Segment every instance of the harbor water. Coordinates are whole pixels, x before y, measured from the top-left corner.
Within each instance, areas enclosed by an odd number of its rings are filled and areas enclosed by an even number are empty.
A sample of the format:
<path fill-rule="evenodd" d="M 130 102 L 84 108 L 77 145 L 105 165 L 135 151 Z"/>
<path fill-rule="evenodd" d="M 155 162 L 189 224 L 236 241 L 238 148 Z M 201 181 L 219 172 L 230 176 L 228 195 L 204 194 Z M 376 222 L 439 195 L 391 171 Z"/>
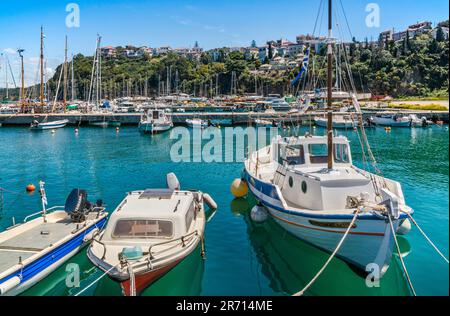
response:
<path fill-rule="evenodd" d="M 142 294 L 147 296 L 160 295 L 291 295 L 304 287 L 323 265 L 330 255 L 291 236 L 270 219 L 263 223 L 253 223 L 248 213 L 256 201 L 251 197 L 235 200 L 229 190 L 232 180 L 240 176 L 243 166 L 242 162 L 215 163 L 199 162 L 172 162 L 170 154 L 171 146 L 178 140 L 169 138 L 170 133 L 152 136 L 140 134 L 136 127 L 124 127 L 119 130 L 82 127 L 77 135 L 72 126 L 52 132 L 31 132 L 25 127 L 0 128 L 0 187 L 5 188 L 0 214 L 0 230 L 10 227 L 12 216 L 19 223 L 26 215 L 40 211 L 40 200 L 38 192 L 31 195 L 24 193 L 26 184 L 45 180 L 49 206 L 64 205 L 67 194 L 75 187 L 87 189 L 91 201 L 102 199 L 111 213 L 130 190 L 165 187 L 165 175 L 170 172 L 176 173 L 184 189 L 195 188 L 210 194 L 219 205 L 217 212 L 206 228 L 206 260 L 202 261 L 199 249 Z M 402 183 L 407 204 L 414 208 L 417 221 L 448 258 L 449 222 L 449 133 L 447 127 L 432 126 L 427 128 L 397 129 L 387 132 L 381 128 L 367 128 L 368 137 L 383 174 Z M 311 295 L 411 295 L 396 254 L 386 275 L 381 279 L 379 287 L 367 287 L 365 277 L 339 259 L 335 259 L 306 294 Z M 439 257 L 414 227 L 409 235 L 399 238 L 402 254 L 418 295 L 449 295 L 449 266 Z M 84 250 L 23 295 L 74 295 L 103 274 L 91 265 Z M 120 286 L 105 277 L 82 295 L 121 295 Z M 348 136 L 351 141 L 354 163 L 362 167 L 362 158 L 357 134 L 350 130 L 336 132 Z M 70 288 L 66 285 L 69 273 L 78 269 L 80 273 L 79 287 Z M 323 135 L 325 130 L 317 128 L 312 133 Z M 304 134 L 310 127 L 302 127 L 299 134 Z"/>

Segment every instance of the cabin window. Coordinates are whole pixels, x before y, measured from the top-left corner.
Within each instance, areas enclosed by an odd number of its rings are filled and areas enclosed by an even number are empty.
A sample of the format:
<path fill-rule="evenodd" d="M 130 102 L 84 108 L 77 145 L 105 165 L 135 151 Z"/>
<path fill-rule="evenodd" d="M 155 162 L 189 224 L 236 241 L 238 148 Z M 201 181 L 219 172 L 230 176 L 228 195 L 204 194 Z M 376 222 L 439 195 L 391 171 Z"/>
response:
<path fill-rule="evenodd" d="M 322 164 L 327 163 L 328 159 L 328 148 L 327 144 L 310 144 L 309 146 L 310 162 L 313 164 Z"/>
<path fill-rule="evenodd" d="M 156 120 L 159 118 L 159 112 L 157 111 L 153 111 L 153 119 Z"/>
<path fill-rule="evenodd" d="M 335 144 L 334 147 L 334 161 L 337 163 L 349 163 L 350 161 L 348 151 L 348 145 L 344 144 Z"/>
<path fill-rule="evenodd" d="M 304 150 L 303 145 L 289 145 L 291 146 L 286 146 L 286 162 L 290 165 L 301 165 L 305 163 Z"/>
<path fill-rule="evenodd" d="M 173 224 L 171 221 L 159 220 L 119 220 L 116 224 L 113 234 L 113 238 L 169 238 L 173 236 Z"/>

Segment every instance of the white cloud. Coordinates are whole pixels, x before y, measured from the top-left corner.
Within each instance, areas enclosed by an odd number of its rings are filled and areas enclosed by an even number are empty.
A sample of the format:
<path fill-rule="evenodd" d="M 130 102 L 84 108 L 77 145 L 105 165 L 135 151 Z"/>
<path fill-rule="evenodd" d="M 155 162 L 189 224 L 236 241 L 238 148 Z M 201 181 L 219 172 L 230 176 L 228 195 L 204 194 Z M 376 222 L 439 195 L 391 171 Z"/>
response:
<path fill-rule="evenodd" d="M 18 52 L 14 49 L 10 48 L 7 48 L 3 49 L 3 51 L 4 53 L 12 55 L 12 54 L 16 54 Z"/>

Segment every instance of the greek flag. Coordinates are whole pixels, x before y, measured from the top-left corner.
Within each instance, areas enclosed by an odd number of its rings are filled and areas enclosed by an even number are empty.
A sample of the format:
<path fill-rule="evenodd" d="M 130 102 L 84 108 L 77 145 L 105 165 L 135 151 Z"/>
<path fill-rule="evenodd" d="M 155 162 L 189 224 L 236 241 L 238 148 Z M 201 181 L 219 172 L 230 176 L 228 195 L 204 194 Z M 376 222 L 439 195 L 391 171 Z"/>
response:
<path fill-rule="evenodd" d="M 291 85 L 295 85 L 301 78 L 303 74 L 303 73 L 307 72 L 309 63 L 310 49 L 311 48 L 307 48 L 302 64 L 302 66 L 299 73 L 295 79 L 291 82 Z"/>

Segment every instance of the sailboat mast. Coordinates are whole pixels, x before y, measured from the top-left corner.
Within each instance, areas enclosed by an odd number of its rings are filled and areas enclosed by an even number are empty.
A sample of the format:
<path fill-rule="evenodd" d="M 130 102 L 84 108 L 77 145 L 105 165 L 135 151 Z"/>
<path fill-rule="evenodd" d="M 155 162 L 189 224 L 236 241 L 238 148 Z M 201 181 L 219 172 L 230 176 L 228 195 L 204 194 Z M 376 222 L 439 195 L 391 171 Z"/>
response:
<path fill-rule="evenodd" d="M 327 127 L 328 149 L 328 168 L 329 170 L 333 169 L 333 141 L 332 118 L 332 80 L 333 72 L 332 65 L 333 59 L 332 32 L 332 0 L 328 0 L 328 32 L 327 55 L 327 108 L 328 114 Z"/>
<path fill-rule="evenodd" d="M 44 107 L 45 103 L 44 105 L 44 37 L 43 28 L 41 25 L 41 31 L 40 50 L 40 103 L 41 107 Z"/>
<path fill-rule="evenodd" d="M 24 63 L 23 54 L 24 50 L 22 49 L 18 49 L 18 52 L 21 59 L 21 88 L 20 92 L 21 96 L 20 96 L 22 111 L 23 113 L 25 110 L 25 92 L 24 73 Z"/>
<path fill-rule="evenodd" d="M 74 102 L 75 91 L 74 80 L 74 58 L 72 53 L 71 70 L 71 102 Z"/>
<path fill-rule="evenodd" d="M 68 87 L 67 82 L 68 73 L 67 58 L 67 53 L 68 49 L 67 44 L 67 35 L 65 38 L 65 51 L 64 70 L 64 89 L 63 100 L 64 112 L 66 112 L 67 94 Z"/>

